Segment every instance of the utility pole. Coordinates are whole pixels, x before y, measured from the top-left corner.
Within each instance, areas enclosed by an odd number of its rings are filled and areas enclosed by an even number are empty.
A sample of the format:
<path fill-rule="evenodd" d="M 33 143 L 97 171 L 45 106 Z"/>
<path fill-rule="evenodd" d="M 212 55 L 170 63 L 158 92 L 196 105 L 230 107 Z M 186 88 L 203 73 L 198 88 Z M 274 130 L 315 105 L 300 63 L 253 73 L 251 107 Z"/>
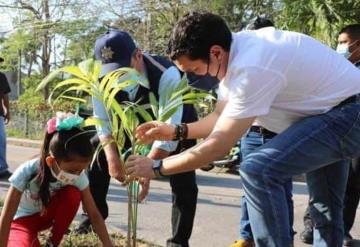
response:
<path fill-rule="evenodd" d="M 18 61 L 17 78 L 17 96 L 19 97 L 21 94 L 21 87 L 22 75 L 21 71 L 22 63 L 22 53 L 21 49 L 18 49 Z"/>

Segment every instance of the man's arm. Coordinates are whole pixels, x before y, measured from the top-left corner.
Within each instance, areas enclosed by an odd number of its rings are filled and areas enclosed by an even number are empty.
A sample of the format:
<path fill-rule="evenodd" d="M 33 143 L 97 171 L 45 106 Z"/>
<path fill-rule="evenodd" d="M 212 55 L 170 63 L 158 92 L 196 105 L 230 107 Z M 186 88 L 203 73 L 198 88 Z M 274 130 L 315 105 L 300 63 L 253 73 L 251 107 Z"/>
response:
<path fill-rule="evenodd" d="M 177 155 L 171 156 L 163 160 L 163 164 L 161 168 L 161 174 L 168 175 L 175 174 L 194 170 L 203 166 L 213 161 L 226 155 L 229 151 L 252 124 L 255 118 L 255 117 L 240 119 L 234 119 L 222 117 L 217 122 L 211 134 L 201 143 L 190 149 L 189 149 L 182 153 Z M 151 178 L 154 177 L 154 173 L 152 169 L 152 163 L 154 162 L 146 157 L 138 156 L 130 156 L 127 162 L 127 174 L 131 176 L 138 176 Z"/>
<path fill-rule="evenodd" d="M 159 96 L 159 115 L 163 114 L 163 107 L 170 104 L 168 92 L 171 94 L 176 93 L 176 89 L 178 88 L 181 81 L 181 77 L 178 69 L 174 66 L 167 69 L 162 75 L 159 82 L 158 94 Z M 178 141 L 173 141 L 172 139 L 164 141 L 155 141 L 152 145 L 152 151 L 154 150 L 153 154 L 158 153 L 161 151 L 166 151 L 169 153 L 175 151 L 178 145 Z M 177 109 L 165 122 L 166 124 L 173 125 L 180 124 L 183 118 L 184 108 L 182 103 Z M 181 102 L 181 98 L 176 99 Z"/>
<path fill-rule="evenodd" d="M 4 116 L 5 124 L 7 124 L 10 120 L 10 116 L 9 99 L 8 94 L 3 94 L 2 100 L 3 98 L 2 104 L 4 111 Z"/>
<path fill-rule="evenodd" d="M 1 106 L 3 110 L 5 123 L 6 124 L 8 123 L 10 119 L 10 114 L 9 103 L 8 92 L 9 94 L 11 90 L 7 79 L 5 75 L 6 74 L 4 74 L 0 72 L 0 86 Z"/>
<path fill-rule="evenodd" d="M 108 165 L 109 175 L 114 178 L 121 182 L 125 181 L 125 172 L 123 168 L 123 162 L 120 158 L 118 152 L 116 144 L 115 144 L 112 136 L 99 136 L 100 141 L 103 146 L 103 147 Z"/>
<path fill-rule="evenodd" d="M 181 77 L 179 72 L 176 67 L 170 67 L 163 73 L 160 79 L 159 84 L 158 92 L 159 98 L 159 102 L 163 102 L 166 106 L 168 104 L 165 92 L 171 88 L 173 93 L 178 86 L 181 81 Z M 157 141 L 153 143 L 151 150 L 147 156 L 149 159 L 156 160 L 163 159 L 169 156 L 171 152 L 175 151 L 178 145 L 178 141 L 173 141 Z M 180 124 L 183 116 L 183 106 L 181 105 L 177 110 L 166 122 L 168 125 Z M 140 201 L 144 200 L 147 195 L 149 191 L 150 183 L 150 179 L 144 177 L 141 181 L 142 188 L 138 198 Z"/>
<path fill-rule="evenodd" d="M 226 104 L 226 101 L 218 101 L 216 104 L 215 110 L 211 113 L 198 121 L 188 124 L 188 135 L 187 139 L 196 139 L 205 138 L 209 136 L 213 129 Z"/>
<path fill-rule="evenodd" d="M 110 176 L 122 182 L 125 180 L 125 172 L 123 169 L 123 165 L 118 152 L 117 147 L 112 136 L 109 117 L 107 112 L 102 102 L 93 96 L 92 101 L 94 113 L 93 112 L 94 117 L 100 119 L 102 122 L 102 126 L 97 126 L 97 134 L 99 135 L 99 139 L 103 147 L 108 165 L 109 171 Z"/>
<path fill-rule="evenodd" d="M 252 118 L 240 119 L 220 118 L 216 124 L 213 131 L 211 133 L 203 142 L 179 155 L 165 159 L 161 171 L 165 175 L 169 175 L 194 170 L 225 156 L 251 125 L 255 118 L 251 117 Z"/>
<path fill-rule="evenodd" d="M 142 143 L 151 143 L 155 140 L 172 140 L 175 136 L 175 125 L 154 121 L 152 122 L 145 123 L 139 126 L 136 131 L 136 138 Z M 207 137 L 213 129 L 227 102 L 225 101 L 218 101 L 215 110 L 211 113 L 198 121 L 188 124 L 188 134 L 187 139 L 198 139 Z"/>

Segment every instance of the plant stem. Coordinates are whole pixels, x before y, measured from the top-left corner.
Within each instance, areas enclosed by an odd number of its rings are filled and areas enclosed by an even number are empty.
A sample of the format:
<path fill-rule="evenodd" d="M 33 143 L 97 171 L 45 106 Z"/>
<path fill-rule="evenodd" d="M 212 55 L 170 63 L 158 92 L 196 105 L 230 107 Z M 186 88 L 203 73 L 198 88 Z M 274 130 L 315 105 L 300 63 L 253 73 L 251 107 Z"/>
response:
<path fill-rule="evenodd" d="M 128 186 L 128 225 L 127 242 L 127 247 L 131 247 L 131 242 L 132 244 L 131 238 L 132 218 L 132 193 L 131 182 Z"/>

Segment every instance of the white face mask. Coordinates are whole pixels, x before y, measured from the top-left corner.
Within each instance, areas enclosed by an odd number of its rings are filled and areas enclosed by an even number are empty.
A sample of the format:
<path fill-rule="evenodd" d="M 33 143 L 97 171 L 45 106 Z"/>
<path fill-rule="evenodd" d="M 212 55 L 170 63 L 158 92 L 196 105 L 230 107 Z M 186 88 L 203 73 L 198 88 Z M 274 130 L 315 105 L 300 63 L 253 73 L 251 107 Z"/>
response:
<path fill-rule="evenodd" d="M 64 184 L 69 185 L 73 185 L 77 180 L 77 179 L 81 176 L 77 175 L 63 171 L 59 166 L 56 160 L 55 159 L 55 163 L 59 171 L 60 172 L 56 175 L 53 169 L 51 167 L 50 169 L 51 173 L 56 179 Z"/>
<path fill-rule="evenodd" d="M 338 53 L 343 56 L 347 59 L 349 59 L 353 53 L 357 51 L 359 48 L 356 49 L 352 52 L 349 51 L 349 49 L 353 44 L 357 42 L 358 41 L 356 41 L 352 42 L 352 43 L 348 45 L 349 44 L 338 44 L 336 49 L 337 53 Z"/>

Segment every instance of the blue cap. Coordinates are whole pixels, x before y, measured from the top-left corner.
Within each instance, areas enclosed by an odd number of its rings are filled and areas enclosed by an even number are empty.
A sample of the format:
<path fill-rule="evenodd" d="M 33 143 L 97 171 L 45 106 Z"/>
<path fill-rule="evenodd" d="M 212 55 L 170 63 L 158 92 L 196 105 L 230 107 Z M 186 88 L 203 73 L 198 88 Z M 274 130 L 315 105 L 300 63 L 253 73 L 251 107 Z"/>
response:
<path fill-rule="evenodd" d="M 102 61 L 102 68 L 100 73 L 100 77 L 102 77 L 108 73 L 119 68 L 124 67 L 129 67 L 130 65 L 132 55 L 136 48 L 135 42 L 132 38 L 127 32 L 123 31 L 108 31 L 97 38 L 95 44 L 95 58 Z"/>

